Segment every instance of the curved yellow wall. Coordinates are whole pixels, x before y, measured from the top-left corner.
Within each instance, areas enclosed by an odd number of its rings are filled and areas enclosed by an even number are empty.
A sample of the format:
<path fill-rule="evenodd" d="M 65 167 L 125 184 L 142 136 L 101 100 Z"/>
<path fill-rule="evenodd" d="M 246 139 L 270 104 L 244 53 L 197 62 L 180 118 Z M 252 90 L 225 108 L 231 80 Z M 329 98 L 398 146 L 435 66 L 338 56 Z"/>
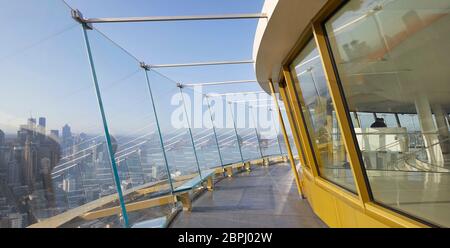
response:
<path fill-rule="evenodd" d="M 302 190 L 316 215 L 330 227 L 341 228 L 376 228 L 399 227 L 418 228 L 427 226 L 420 223 L 404 217 L 400 215 L 371 203 L 365 204 L 361 204 L 357 198 L 350 193 L 346 192 L 334 185 L 320 178 L 314 178 L 309 171 L 304 171 L 302 175 Z"/>

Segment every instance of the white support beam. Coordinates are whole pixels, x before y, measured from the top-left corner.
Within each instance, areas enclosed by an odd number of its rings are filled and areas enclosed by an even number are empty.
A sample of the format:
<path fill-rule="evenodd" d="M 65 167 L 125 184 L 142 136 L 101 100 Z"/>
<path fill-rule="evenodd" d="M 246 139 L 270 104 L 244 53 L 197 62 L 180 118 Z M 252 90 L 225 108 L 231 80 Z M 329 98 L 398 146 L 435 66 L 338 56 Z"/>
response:
<path fill-rule="evenodd" d="M 268 98 L 266 99 L 250 99 L 246 100 L 234 101 L 234 103 L 244 103 L 259 102 L 268 101 L 272 101 L 274 100 L 270 98 L 270 99 Z"/>
<path fill-rule="evenodd" d="M 205 95 L 208 97 L 218 97 L 223 96 L 236 95 L 253 94 L 259 94 L 263 93 L 268 94 L 264 91 L 256 91 L 252 92 L 242 92 L 230 93 L 217 94 L 215 93 Z"/>
<path fill-rule="evenodd" d="M 155 22 L 178 21 L 189 21 L 212 20 L 221 20 L 244 19 L 253 19 L 268 18 L 267 14 L 263 13 L 252 13 L 248 14 L 235 14 L 213 15 L 209 15 L 187 16 L 158 16 L 136 17 L 129 17 L 107 18 L 88 18 L 83 20 L 84 23 L 114 23 L 137 22 Z"/>
<path fill-rule="evenodd" d="M 255 83 L 258 81 L 254 80 L 234 80 L 236 81 L 231 81 L 213 82 L 203 83 L 199 83 L 183 84 L 184 87 L 188 87 L 205 86 L 224 85 L 231 84 L 248 83 Z"/>
<path fill-rule="evenodd" d="M 203 62 L 188 63 L 170 64 L 150 65 L 147 66 L 154 69 L 157 68 L 165 68 L 184 67 L 188 67 L 205 66 L 209 66 L 226 65 L 245 64 L 254 64 L 254 60 L 242 60 L 240 61 L 223 61 Z"/>

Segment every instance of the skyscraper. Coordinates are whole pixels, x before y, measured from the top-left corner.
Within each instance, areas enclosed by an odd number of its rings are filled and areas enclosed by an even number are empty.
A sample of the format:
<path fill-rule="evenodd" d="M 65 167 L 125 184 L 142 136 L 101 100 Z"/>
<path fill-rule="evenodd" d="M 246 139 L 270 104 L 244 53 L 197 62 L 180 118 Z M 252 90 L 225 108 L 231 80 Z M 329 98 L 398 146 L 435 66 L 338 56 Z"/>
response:
<path fill-rule="evenodd" d="M 71 137 L 72 137 L 71 128 L 67 123 L 64 127 L 63 125 L 62 132 L 62 138 L 65 139 Z"/>
<path fill-rule="evenodd" d="M 44 117 L 40 117 L 39 120 L 39 126 L 41 126 L 45 128 L 46 126 L 46 118 Z"/>
<path fill-rule="evenodd" d="M 25 180 L 25 184 L 32 190 L 34 186 L 34 182 L 38 173 L 38 153 L 36 145 L 32 142 L 32 138 L 31 136 L 27 136 L 27 138 L 25 142 L 24 151 L 24 163 L 23 167 Z"/>
<path fill-rule="evenodd" d="M 71 131 L 71 127 L 67 124 L 62 128 L 62 144 L 63 148 L 65 148 L 69 147 L 73 145 L 73 139 Z"/>
<path fill-rule="evenodd" d="M 0 146 L 4 145 L 5 143 L 5 135 L 3 131 L 1 129 L 0 132 Z"/>
<path fill-rule="evenodd" d="M 44 140 L 46 136 L 46 118 L 44 117 L 40 117 L 38 123 L 38 125 L 36 129 L 37 135 L 40 142 L 44 142 Z"/>

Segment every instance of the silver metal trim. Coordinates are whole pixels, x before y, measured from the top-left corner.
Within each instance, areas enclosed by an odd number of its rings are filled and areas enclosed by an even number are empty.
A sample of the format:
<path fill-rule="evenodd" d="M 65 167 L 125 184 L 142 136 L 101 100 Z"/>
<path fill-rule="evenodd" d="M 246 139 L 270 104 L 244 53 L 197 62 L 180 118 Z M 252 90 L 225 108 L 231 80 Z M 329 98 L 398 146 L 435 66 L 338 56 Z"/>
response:
<path fill-rule="evenodd" d="M 239 61 L 223 61 L 203 62 L 186 63 L 172 64 L 168 64 L 152 65 L 148 65 L 149 67 L 154 68 L 167 68 L 182 67 L 186 67 L 205 66 L 209 66 L 224 65 L 243 64 L 252 64 L 256 63 L 252 60 L 243 60 Z"/>
<path fill-rule="evenodd" d="M 214 82 L 201 83 L 197 83 L 183 84 L 184 87 L 188 87 L 203 86 L 209 86 L 220 85 L 233 84 L 244 83 L 248 83 L 257 82 L 257 80 L 236 80 L 232 81 L 228 81 Z"/>
<path fill-rule="evenodd" d="M 217 93 L 206 94 L 207 97 L 215 97 L 231 95 L 236 95 L 253 94 L 259 94 L 264 93 L 268 94 L 264 91 L 255 91 L 253 92 L 241 92 L 229 93 L 217 94 L 219 93 L 215 94 Z"/>
<path fill-rule="evenodd" d="M 264 13 L 251 13 L 247 14 L 235 14 L 213 15 L 209 15 L 187 16 L 158 16 L 136 17 L 128 17 L 106 18 L 92 18 L 84 19 L 84 23 L 110 23 L 131 22 L 150 22 L 173 21 L 190 21 L 195 20 L 193 21 L 204 20 L 219 20 L 242 19 L 253 19 L 268 18 L 268 15 Z"/>

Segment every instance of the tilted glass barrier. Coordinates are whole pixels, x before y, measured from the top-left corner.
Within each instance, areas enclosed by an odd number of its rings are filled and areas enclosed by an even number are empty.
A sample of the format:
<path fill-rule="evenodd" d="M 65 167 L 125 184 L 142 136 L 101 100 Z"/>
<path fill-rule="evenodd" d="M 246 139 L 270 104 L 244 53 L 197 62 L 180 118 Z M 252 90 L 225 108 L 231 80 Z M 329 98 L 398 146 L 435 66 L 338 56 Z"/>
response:
<path fill-rule="evenodd" d="M 242 162 L 242 153 L 237 134 L 235 127 L 235 123 L 233 114 L 230 111 L 227 106 L 227 102 L 220 96 L 211 96 L 206 99 L 210 105 L 212 116 L 213 114 L 213 121 L 216 127 L 217 138 L 219 143 L 220 150 L 222 155 L 222 160 L 225 165 L 240 162 Z"/>
<path fill-rule="evenodd" d="M 170 175 L 175 190 L 187 180 L 199 175 L 200 170 L 192 138 L 190 134 L 188 119 L 185 107 L 183 104 L 184 99 L 176 82 L 153 70 L 149 70 L 148 75 L 151 89 L 153 93 L 153 97 L 162 137 L 167 158 Z"/>
<path fill-rule="evenodd" d="M 0 10 L 1 18 L 8 18 L 0 24 L 6 35 L 2 39 L 3 44 L 0 48 L 0 81 L 2 81 L 2 90 L 0 119 L 0 227 L 26 227 L 53 217 L 55 223 L 62 223 L 65 218 L 103 207 L 102 199 L 108 199 L 112 205 L 117 206 L 117 195 L 101 118 L 88 64 L 81 26 L 71 18 L 70 9 L 60 1 L 19 1 L 5 3 Z M 117 215 L 112 217 L 94 220 L 81 220 L 74 226 L 93 227 L 121 226 Z"/>
<path fill-rule="evenodd" d="M 215 129 L 209 108 L 204 96 L 201 92 L 196 91 L 191 88 L 182 88 L 180 92 L 183 92 L 183 103 L 186 108 L 188 121 L 191 128 L 197 156 L 201 171 L 207 171 L 213 168 L 218 168 L 222 166 L 221 155 L 220 151 L 218 149 L 218 145 L 216 137 Z"/>
<path fill-rule="evenodd" d="M 215 84 L 210 84 L 202 90 L 209 96 L 208 99 L 218 105 L 213 108 L 215 112 L 220 114 L 216 116 L 218 127 L 219 139 L 226 138 L 225 142 L 218 142 L 226 144 L 227 149 L 231 149 L 232 159 L 224 158 L 225 163 L 233 163 L 252 160 L 257 158 L 261 158 L 261 153 L 254 123 L 252 118 L 250 118 L 249 101 L 256 101 L 261 89 L 259 85 L 252 81 L 247 82 L 233 83 L 224 82 Z"/>
<path fill-rule="evenodd" d="M 275 115 L 272 111 L 272 105 L 267 105 L 271 102 L 267 102 L 260 105 L 251 106 L 250 111 L 251 117 L 255 118 L 255 124 L 258 130 L 259 140 L 262 151 L 263 156 L 281 155 L 281 148 L 279 143 L 278 130 L 279 121 L 274 122 Z"/>
<path fill-rule="evenodd" d="M 245 161 L 248 161 L 256 159 L 261 158 L 260 148 L 258 142 L 257 136 L 254 128 L 238 128 L 238 133 L 242 149 L 243 156 Z"/>
<path fill-rule="evenodd" d="M 314 41 L 312 39 L 294 61 L 291 67 L 291 72 L 295 82 L 299 90 L 298 95 L 302 97 L 303 113 L 307 128 L 313 144 L 319 169 L 320 175 L 328 180 L 345 188 L 353 192 L 357 192 L 353 176 L 348 159 L 347 153 L 345 149 L 339 127 L 337 124 L 335 112 L 333 104 L 328 88 L 319 54 Z"/>
<path fill-rule="evenodd" d="M 115 163 L 117 165 L 121 188 L 124 193 L 125 202 L 127 206 L 157 196 L 171 193 L 170 181 L 158 131 L 155 114 L 152 107 L 152 103 L 146 78 L 145 71 L 137 60 L 98 31 L 94 30 L 88 30 L 88 37 L 90 41 L 93 59 L 109 130 L 113 143 Z M 130 225 L 149 218 L 165 216 L 171 212 L 171 205 L 167 205 L 134 211 L 127 211 Z M 152 188 L 159 188 L 144 194 L 136 194 L 135 190 L 139 189 Z"/>
<path fill-rule="evenodd" d="M 450 111 L 449 62 L 447 55 L 450 51 L 449 18 L 450 0 L 413 1 L 409 0 L 382 0 L 368 1 L 351 0 L 325 23 L 326 30 L 346 100 L 350 111 L 372 113 L 376 113 L 378 119 L 372 118 L 370 124 L 355 126 L 355 130 L 374 200 L 384 205 L 417 217 L 435 225 L 450 226 L 450 180 L 448 115 Z M 400 127 L 391 118 L 397 113 Z"/>
<path fill-rule="evenodd" d="M 236 127 L 243 156 L 244 161 L 248 161 L 256 159 L 263 157 L 260 144 L 259 142 L 257 130 L 252 121 L 251 113 L 247 102 L 238 102 L 228 105 L 232 108 L 231 111 L 233 111 L 236 121 Z"/>

